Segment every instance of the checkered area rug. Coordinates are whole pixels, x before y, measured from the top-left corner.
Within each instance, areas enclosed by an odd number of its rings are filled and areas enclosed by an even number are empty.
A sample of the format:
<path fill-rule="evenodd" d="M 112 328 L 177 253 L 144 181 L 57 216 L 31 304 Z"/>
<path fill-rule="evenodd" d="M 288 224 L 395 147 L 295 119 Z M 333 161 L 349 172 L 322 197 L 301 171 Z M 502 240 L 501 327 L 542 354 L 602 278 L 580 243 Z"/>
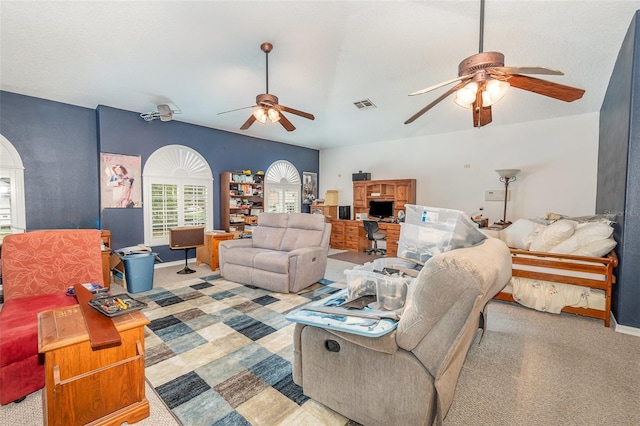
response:
<path fill-rule="evenodd" d="M 299 306 L 327 296 L 341 289 L 345 285 L 324 280 L 297 294 L 281 294 L 224 280 L 217 274 L 179 282 L 146 292 L 135 294 L 135 298 L 149 304 L 142 312 L 151 320 L 145 331 L 146 377 L 158 394 L 183 425 L 358 425 L 305 396 L 301 388 L 292 382 L 293 336 L 294 324 L 285 319 L 286 313 Z"/>

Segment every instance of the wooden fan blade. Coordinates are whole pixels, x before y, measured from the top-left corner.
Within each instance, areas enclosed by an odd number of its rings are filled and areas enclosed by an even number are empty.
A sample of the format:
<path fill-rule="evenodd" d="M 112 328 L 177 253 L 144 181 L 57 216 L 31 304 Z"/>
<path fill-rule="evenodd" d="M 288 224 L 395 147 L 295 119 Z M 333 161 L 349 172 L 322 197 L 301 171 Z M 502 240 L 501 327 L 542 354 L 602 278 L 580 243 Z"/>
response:
<path fill-rule="evenodd" d="M 256 119 L 253 114 L 251 114 L 248 120 L 244 123 L 240 129 L 243 130 L 247 130 L 256 120 Z"/>
<path fill-rule="evenodd" d="M 481 127 L 488 124 L 492 122 L 492 114 L 491 107 L 483 107 L 482 104 L 483 103 L 482 96 L 482 90 L 478 90 L 476 95 L 476 99 L 472 106 L 472 110 L 474 127 Z"/>
<path fill-rule="evenodd" d="M 250 108 L 254 108 L 258 106 L 257 105 L 254 105 L 250 106 L 234 109 L 217 113 L 217 115 L 225 114 L 226 113 L 233 112 Z"/>
<path fill-rule="evenodd" d="M 296 129 L 294 125 L 281 113 L 280 114 L 280 119 L 278 122 L 289 132 L 293 131 Z"/>
<path fill-rule="evenodd" d="M 315 119 L 314 115 L 282 105 L 278 104 L 280 105 L 277 105 L 277 108 L 283 111 L 303 117 L 308 119 L 313 120 Z"/>
<path fill-rule="evenodd" d="M 451 94 L 464 86 L 465 86 L 466 82 L 461 82 L 444 93 L 435 100 L 419 111 L 403 123 L 406 124 L 410 124 L 433 107 Z"/>
<path fill-rule="evenodd" d="M 497 71 L 497 74 L 534 74 L 557 75 L 563 75 L 565 74 L 561 71 L 545 67 L 532 67 L 529 66 L 525 67 L 491 67 L 487 69 L 487 72 L 492 75 L 494 70 Z"/>
<path fill-rule="evenodd" d="M 468 74 L 470 75 L 465 75 L 443 82 L 437 84 L 418 91 L 409 94 L 409 96 L 413 96 L 423 94 L 436 89 L 447 85 L 456 82 L 456 81 L 467 80 L 473 77 L 473 74 Z"/>
<path fill-rule="evenodd" d="M 509 77 L 507 81 L 514 87 L 567 102 L 571 102 L 581 98 L 585 92 L 585 90 L 531 77 L 527 76 L 514 74 Z"/>

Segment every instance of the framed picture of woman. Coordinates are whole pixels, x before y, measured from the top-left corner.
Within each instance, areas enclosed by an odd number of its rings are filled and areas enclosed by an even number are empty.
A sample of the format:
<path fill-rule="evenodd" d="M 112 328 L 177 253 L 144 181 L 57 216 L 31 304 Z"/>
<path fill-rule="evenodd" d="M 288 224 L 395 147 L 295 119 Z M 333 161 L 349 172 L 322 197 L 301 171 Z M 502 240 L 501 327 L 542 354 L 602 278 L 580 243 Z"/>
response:
<path fill-rule="evenodd" d="M 105 153 L 101 153 L 101 159 L 100 163 L 101 171 L 101 208 L 141 208 L 141 157 L 128 155 Z"/>

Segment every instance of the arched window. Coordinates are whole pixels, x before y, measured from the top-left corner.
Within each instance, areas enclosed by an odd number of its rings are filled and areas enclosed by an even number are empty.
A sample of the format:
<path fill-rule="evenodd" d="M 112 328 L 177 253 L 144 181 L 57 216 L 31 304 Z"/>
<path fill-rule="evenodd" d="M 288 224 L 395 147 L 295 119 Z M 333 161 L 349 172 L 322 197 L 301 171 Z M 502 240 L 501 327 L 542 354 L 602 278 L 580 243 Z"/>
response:
<path fill-rule="evenodd" d="M 203 226 L 207 229 L 213 229 L 213 177 L 210 167 L 203 157 L 193 149 L 180 145 L 169 145 L 156 150 L 146 161 L 143 172 L 144 226 L 145 244 L 149 246 L 168 245 L 169 229 L 180 226 Z"/>
<path fill-rule="evenodd" d="M 19 154 L 13 145 L 4 136 L 0 134 L 0 237 L 8 234 L 24 232 L 26 228 L 25 193 L 24 186 L 24 167 Z"/>
<path fill-rule="evenodd" d="M 270 165 L 265 175 L 265 185 L 266 201 L 265 211 L 272 212 L 282 212 L 289 213 L 301 211 L 301 182 L 300 175 L 296 168 L 290 162 L 283 160 L 279 160 Z"/>

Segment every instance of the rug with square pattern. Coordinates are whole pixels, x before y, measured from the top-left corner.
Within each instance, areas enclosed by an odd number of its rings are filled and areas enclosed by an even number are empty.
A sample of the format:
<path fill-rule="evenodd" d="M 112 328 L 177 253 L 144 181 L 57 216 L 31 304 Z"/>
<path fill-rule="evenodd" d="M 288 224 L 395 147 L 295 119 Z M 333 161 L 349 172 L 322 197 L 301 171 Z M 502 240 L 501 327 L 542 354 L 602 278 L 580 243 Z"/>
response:
<path fill-rule="evenodd" d="M 132 295 L 148 305 L 142 312 L 152 321 L 145 329 L 146 377 L 161 398 L 184 426 L 209 425 L 353 425 L 357 424 L 305 396 L 292 379 L 293 345 L 293 323 L 284 318 L 288 312 L 304 304 L 327 296 L 343 288 L 344 284 L 323 280 L 297 294 L 283 294 L 230 282 L 215 274 L 190 279 Z"/>

